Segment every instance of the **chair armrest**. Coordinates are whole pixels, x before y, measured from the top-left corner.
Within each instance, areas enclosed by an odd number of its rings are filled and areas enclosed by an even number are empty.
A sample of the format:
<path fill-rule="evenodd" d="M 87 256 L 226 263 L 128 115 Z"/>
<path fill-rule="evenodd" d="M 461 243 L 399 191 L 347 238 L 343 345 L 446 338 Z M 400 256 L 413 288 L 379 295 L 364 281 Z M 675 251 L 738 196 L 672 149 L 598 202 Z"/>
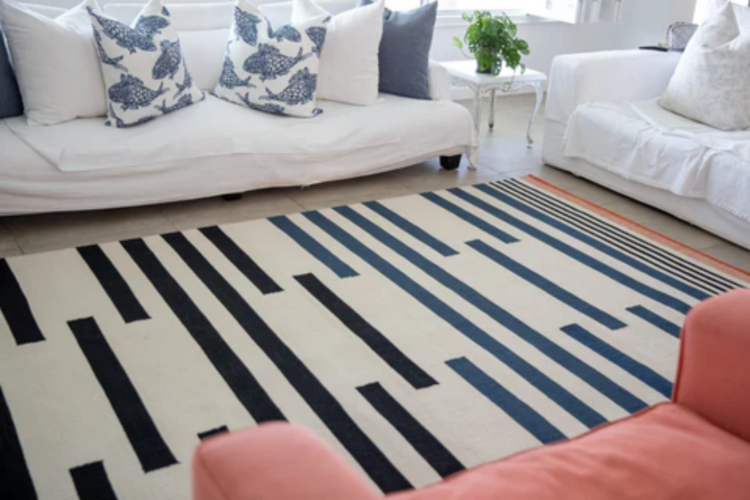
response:
<path fill-rule="evenodd" d="M 750 290 L 739 290 L 708 300 L 691 309 L 682 331 L 680 361 L 673 397 L 674 402 L 694 411 L 715 425 L 750 443 Z"/>
<path fill-rule="evenodd" d="M 374 500 L 384 498 L 363 476 L 340 457 L 320 439 L 304 429 L 285 423 L 270 423 L 254 428 L 213 437 L 202 442 L 195 451 L 193 459 L 193 500 L 245 500 L 252 499 L 275 500 Z"/>
<path fill-rule="evenodd" d="M 451 87 L 449 74 L 446 68 L 436 61 L 430 59 L 429 64 L 429 78 L 430 96 L 432 100 L 451 100 Z"/>
<path fill-rule="evenodd" d="M 599 52 L 558 56 L 553 61 L 548 88 L 546 111 L 546 119 L 567 125 L 569 118 L 579 105 L 596 101 L 640 101 L 654 98 L 663 94 L 666 89 L 680 59 L 680 53 L 669 53 L 641 50 Z"/>

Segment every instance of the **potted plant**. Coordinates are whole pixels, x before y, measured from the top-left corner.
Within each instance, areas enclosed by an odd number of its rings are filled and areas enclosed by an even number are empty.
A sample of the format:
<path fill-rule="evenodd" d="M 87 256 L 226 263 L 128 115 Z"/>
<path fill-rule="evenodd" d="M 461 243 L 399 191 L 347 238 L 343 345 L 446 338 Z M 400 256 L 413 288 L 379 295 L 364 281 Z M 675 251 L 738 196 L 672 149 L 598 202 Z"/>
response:
<path fill-rule="evenodd" d="M 527 42 L 517 37 L 517 25 L 504 13 L 496 16 L 487 11 L 476 11 L 472 14 L 464 13 L 461 17 L 470 24 L 464 36 L 464 40 L 477 62 L 477 73 L 499 75 L 503 64 L 515 71 L 520 66 L 522 74 L 525 70 L 525 66 L 521 61 L 523 55 L 529 55 L 529 47 Z M 458 37 L 454 37 L 454 44 L 463 51 L 464 43 Z"/>

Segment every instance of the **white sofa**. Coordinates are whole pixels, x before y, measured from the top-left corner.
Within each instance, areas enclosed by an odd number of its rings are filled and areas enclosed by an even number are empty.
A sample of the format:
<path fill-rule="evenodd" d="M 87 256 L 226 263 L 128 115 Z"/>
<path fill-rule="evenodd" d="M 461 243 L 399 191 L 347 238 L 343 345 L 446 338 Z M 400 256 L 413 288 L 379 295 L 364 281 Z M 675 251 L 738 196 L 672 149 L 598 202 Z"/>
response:
<path fill-rule="evenodd" d="M 657 98 L 663 94 L 679 61 L 680 54 L 633 50 L 560 56 L 554 60 L 549 85 L 543 154 L 545 163 L 567 171 L 666 212 L 744 247 L 750 248 L 750 132 L 721 133 L 658 108 Z"/>
<path fill-rule="evenodd" d="M 439 64 L 430 64 L 431 100 L 417 100 L 382 94 L 377 104 L 366 108 L 318 100 L 324 113 L 313 119 L 280 117 L 249 110 L 207 96 L 206 101 L 132 129 L 116 129 L 104 126 L 104 118 L 84 119 L 48 127 L 30 127 L 23 116 L 4 120 L 0 124 L 0 215 L 99 209 L 150 204 L 228 194 L 273 187 L 302 186 L 360 176 L 401 168 L 438 156 L 445 168 L 456 168 L 456 155 L 465 155 L 472 164 L 477 155 L 477 140 L 469 111 L 451 101 L 448 75 Z M 232 17 L 230 9 L 224 26 L 195 25 L 195 18 L 179 29 L 186 61 L 197 82 L 195 67 L 215 58 L 217 80 L 220 71 L 224 47 Z M 103 3 L 105 12 L 125 20 L 134 17 L 143 5 Z M 61 11 L 43 7 L 44 15 L 53 16 Z M 170 4 L 177 25 L 179 17 L 174 4 Z"/>

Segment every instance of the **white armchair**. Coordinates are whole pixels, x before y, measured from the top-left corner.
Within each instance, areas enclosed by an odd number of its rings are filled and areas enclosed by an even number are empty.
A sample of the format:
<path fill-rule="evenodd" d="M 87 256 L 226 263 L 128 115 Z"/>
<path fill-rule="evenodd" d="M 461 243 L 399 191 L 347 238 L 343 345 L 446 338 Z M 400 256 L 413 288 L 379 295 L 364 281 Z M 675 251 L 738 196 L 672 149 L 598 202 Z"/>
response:
<path fill-rule="evenodd" d="M 656 207 L 750 249 L 750 216 L 736 208 L 741 204 L 735 200 L 744 185 L 750 185 L 750 163 L 723 151 L 706 151 L 686 137 L 661 137 L 657 129 L 645 131 L 649 123 L 643 123 L 644 135 L 628 136 L 636 127 L 625 133 L 612 115 L 605 116 L 600 123 L 591 122 L 590 135 L 582 138 L 580 134 L 574 134 L 571 116 L 579 109 L 575 118 L 592 116 L 591 108 L 600 108 L 599 104 L 581 107 L 594 102 L 633 103 L 651 100 L 664 94 L 682 54 L 640 50 L 629 50 L 559 56 L 553 62 L 548 89 L 543 157 L 546 164 L 565 170 L 637 200 Z M 601 144 L 608 149 L 610 140 L 614 144 L 633 144 L 629 160 L 654 172 L 670 171 L 672 176 L 686 178 L 685 185 L 697 178 L 701 184 L 687 194 L 657 183 L 612 164 L 599 163 L 585 155 L 566 156 L 568 135 L 578 144 Z"/>

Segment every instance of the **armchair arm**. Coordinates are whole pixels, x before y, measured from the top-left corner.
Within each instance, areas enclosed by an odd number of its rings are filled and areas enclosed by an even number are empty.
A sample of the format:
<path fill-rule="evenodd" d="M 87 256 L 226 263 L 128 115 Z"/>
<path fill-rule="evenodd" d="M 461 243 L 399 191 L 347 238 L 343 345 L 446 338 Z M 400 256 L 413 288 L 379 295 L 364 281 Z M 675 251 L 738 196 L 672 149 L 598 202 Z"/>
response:
<path fill-rule="evenodd" d="M 639 101 L 658 97 L 664 93 L 679 61 L 681 54 L 639 50 L 597 52 L 557 56 L 553 61 L 548 90 L 546 113 L 547 120 L 567 124 L 570 117 L 579 105 L 596 101 Z"/>
<path fill-rule="evenodd" d="M 436 61 L 430 59 L 429 64 L 429 76 L 430 96 L 432 100 L 451 100 L 451 87 L 449 74 L 445 67 Z"/>
<path fill-rule="evenodd" d="M 674 402 L 693 410 L 715 425 L 750 443 L 750 290 L 739 290 L 708 300 L 691 309 L 683 328 L 679 370 L 673 394 Z"/>
<path fill-rule="evenodd" d="M 284 423 L 270 423 L 254 428 L 213 437 L 202 442 L 196 450 L 193 459 L 193 500 L 248 500 L 253 499 L 276 500 L 379 500 L 384 497 L 357 471 L 346 462 L 321 440 L 304 429 Z"/>

